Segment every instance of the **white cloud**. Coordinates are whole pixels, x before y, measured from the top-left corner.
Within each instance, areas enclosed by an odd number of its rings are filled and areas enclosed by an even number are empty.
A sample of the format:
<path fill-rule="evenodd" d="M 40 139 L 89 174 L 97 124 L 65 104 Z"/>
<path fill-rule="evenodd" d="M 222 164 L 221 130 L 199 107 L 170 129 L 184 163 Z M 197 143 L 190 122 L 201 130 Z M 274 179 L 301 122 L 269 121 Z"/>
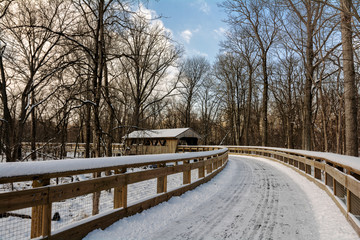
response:
<path fill-rule="evenodd" d="M 192 37 L 193 33 L 189 30 L 187 30 L 189 29 L 185 30 L 180 34 L 182 38 L 183 38 L 186 43 L 189 43 Z"/>
<path fill-rule="evenodd" d="M 213 30 L 213 33 L 214 39 L 221 40 L 225 38 L 228 34 L 228 33 L 227 29 L 223 28 L 224 27 L 220 27 L 218 28 Z"/>
<path fill-rule="evenodd" d="M 214 31 L 218 36 L 223 37 L 225 35 L 226 35 L 227 30 L 225 28 L 221 27 L 219 28 L 214 30 Z"/>
<path fill-rule="evenodd" d="M 196 0 L 196 2 L 190 5 L 198 7 L 200 11 L 205 12 L 203 13 L 209 14 L 211 10 L 210 6 L 209 6 L 205 0 Z"/>
<path fill-rule="evenodd" d="M 163 22 L 159 16 L 154 10 L 146 8 L 143 4 L 140 3 L 138 7 L 135 11 L 138 17 L 141 17 L 150 21 L 152 25 L 157 26 L 162 29 L 171 36 L 173 36 L 172 30 L 168 28 L 166 28 Z"/>

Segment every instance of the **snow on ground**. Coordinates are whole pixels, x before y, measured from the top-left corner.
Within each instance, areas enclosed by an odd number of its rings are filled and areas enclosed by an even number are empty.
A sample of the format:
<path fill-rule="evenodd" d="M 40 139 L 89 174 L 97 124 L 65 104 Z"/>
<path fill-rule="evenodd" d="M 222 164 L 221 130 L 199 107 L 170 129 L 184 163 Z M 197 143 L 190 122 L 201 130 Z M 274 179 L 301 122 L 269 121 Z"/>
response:
<path fill-rule="evenodd" d="M 85 239 L 87 240 L 98 239 L 233 239 L 360 239 L 328 195 L 311 182 L 291 169 L 275 162 L 259 158 L 251 157 L 231 156 L 227 167 L 211 181 L 179 197 L 174 197 L 168 201 L 134 216 L 120 220 L 105 230 L 96 230 L 90 233 Z"/>
<path fill-rule="evenodd" d="M 310 201 L 310 203 L 314 212 L 315 219 L 318 225 L 318 230 L 322 239 L 351 239 L 351 236 L 354 236 L 354 240 L 359 238 L 353 229 L 350 225 L 346 220 L 344 216 L 336 205 L 326 192 L 319 189 L 315 184 L 299 174 L 295 173 L 295 171 L 276 162 L 270 161 L 260 158 L 256 158 L 257 160 L 264 161 L 277 169 L 283 173 L 287 175 L 296 182 L 305 193 Z M 332 234 L 328 236 L 330 232 Z"/>

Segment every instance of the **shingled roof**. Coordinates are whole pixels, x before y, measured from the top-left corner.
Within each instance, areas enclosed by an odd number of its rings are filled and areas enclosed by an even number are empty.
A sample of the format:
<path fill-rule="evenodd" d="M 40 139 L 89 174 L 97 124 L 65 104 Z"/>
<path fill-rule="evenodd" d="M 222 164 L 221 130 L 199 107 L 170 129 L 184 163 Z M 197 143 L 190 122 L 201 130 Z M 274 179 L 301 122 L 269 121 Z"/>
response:
<path fill-rule="evenodd" d="M 200 138 L 200 135 L 198 134 L 190 128 L 176 128 L 172 129 L 165 129 L 143 130 L 135 131 L 129 134 L 127 138 L 130 139 L 134 139 L 145 138 L 149 139 L 150 138 L 175 138 L 179 139 L 185 137 Z"/>

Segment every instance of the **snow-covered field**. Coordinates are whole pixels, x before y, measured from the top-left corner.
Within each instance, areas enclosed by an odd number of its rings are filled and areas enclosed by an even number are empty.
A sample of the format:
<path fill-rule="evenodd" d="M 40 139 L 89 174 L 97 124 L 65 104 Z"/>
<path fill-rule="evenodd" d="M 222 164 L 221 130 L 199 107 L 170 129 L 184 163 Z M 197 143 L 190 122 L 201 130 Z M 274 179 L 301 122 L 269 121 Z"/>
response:
<path fill-rule="evenodd" d="M 278 163 L 263 159 L 252 157 L 231 156 L 228 166 L 211 181 L 179 197 L 174 197 L 168 201 L 134 216 L 120 220 L 105 230 L 95 230 L 84 239 L 89 240 L 98 239 L 233 239 L 360 239 L 335 204 L 325 192 L 319 189 L 316 185 L 294 171 Z"/>

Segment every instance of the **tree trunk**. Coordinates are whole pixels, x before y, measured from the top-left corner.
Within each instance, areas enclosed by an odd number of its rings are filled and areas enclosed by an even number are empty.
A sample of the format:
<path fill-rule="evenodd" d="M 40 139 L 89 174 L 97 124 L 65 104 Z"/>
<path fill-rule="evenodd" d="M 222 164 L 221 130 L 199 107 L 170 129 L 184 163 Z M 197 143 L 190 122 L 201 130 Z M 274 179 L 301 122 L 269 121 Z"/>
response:
<path fill-rule="evenodd" d="M 267 146 L 268 144 L 268 123 L 267 119 L 268 109 L 268 79 L 267 68 L 267 64 L 266 53 L 262 58 L 262 62 L 263 80 L 263 88 L 262 103 L 261 120 L 260 124 L 261 128 L 262 146 Z"/>
<path fill-rule="evenodd" d="M 36 160 L 37 155 L 36 152 L 36 116 L 35 109 L 33 109 L 31 113 L 31 153 L 31 158 L 32 160 Z M 36 104 L 35 103 L 35 96 L 34 91 L 32 91 L 31 98 L 32 105 Z"/>
<path fill-rule="evenodd" d="M 13 136 L 12 132 L 14 131 L 13 120 L 11 116 L 10 111 L 8 107 L 8 101 L 6 89 L 6 79 L 5 72 L 3 64 L 3 58 L 1 53 L 0 56 L 0 62 L 1 80 L 0 87 L 1 93 L 1 97 L 3 110 L 4 124 L 3 122 L 4 130 L 4 134 L 3 138 L 4 150 L 7 162 L 12 162 L 16 160 L 12 158 L 12 154 L 11 149 L 12 148 Z"/>
<path fill-rule="evenodd" d="M 345 133 L 346 151 L 346 155 L 359 156 L 358 141 L 357 113 L 357 101 L 355 79 L 354 63 L 353 54 L 351 12 L 350 12 L 352 1 L 350 0 L 340 0 L 341 10 L 341 33 L 342 37 L 343 57 L 344 86 L 345 108 Z"/>
<path fill-rule="evenodd" d="M 312 86 L 314 70 L 313 63 L 314 59 L 313 40 L 313 27 L 311 22 L 311 18 L 308 19 L 307 34 L 306 57 L 306 76 L 305 85 L 304 108 L 304 112 L 303 135 L 303 149 L 307 150 L 311 150 L 311 140 L 312 118 Z"/>
<path fill-rule="evenodd" d="M 288 109 L 287 111 L 288 113 L 286 117 L 286 124 L 287 146 L 289 149 L 293 149 L 294 148 L 293 135 L 293 120 L 294 118 L 293 113 L 294 115 L 292 108 L 293 108 L 292 103 L 292 91 L 291 84 L 292 80 L 291 78 L 291 74 L 289 71 L 288 80 L 288 95 L 287 104 Z"/>
<path fill-rule="evenodd" d="M 247 146 L 249 146 L 249 133 L 251 114 L 252 95 L 252 78 L 253 70 L 251 66 L 247 66 L 249 67 L 249 85 L 248 92 L 247 107 L 245 119 L 246 119 L 245 121 L 244 132 L 245 130 L 244 137 L 244 144 Z M 250 65 L 250 63 L 247 64 Z"/>

